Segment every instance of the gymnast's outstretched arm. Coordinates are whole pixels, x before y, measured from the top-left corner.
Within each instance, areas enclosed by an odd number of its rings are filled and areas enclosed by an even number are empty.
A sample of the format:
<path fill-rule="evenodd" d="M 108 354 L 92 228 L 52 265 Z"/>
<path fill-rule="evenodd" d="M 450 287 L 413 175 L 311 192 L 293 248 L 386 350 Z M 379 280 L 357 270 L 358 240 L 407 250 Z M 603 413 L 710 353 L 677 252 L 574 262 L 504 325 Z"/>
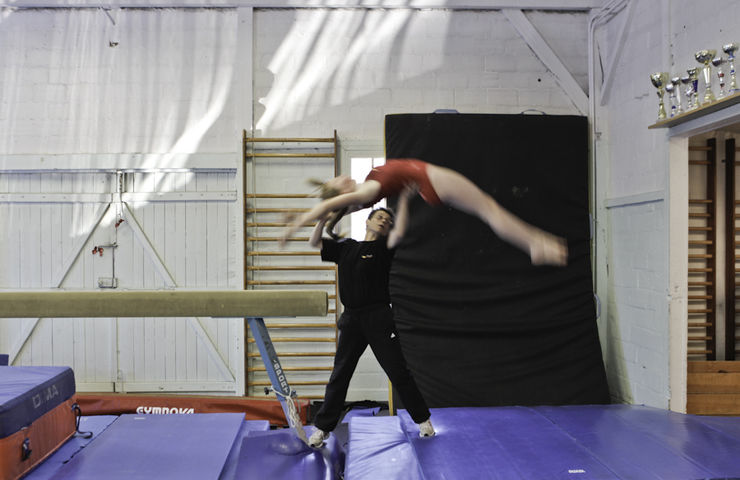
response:
<path fill-rule="evenodd" d="M 319 219 L 309 239 L 309 243 L 312 247 L 322 249 L 322 232 L 325 225 L 328 220 L 329 216 L 327 215 Z"/>
<path fill-rule="evenodd" d="M 287 227 L 282 234 L 279 241 L 280 247 L 284 247 L 286 240 L 302 226 L 307 224 L 317 219 L 325 217 L 328 213 L 346 207 L 354 207 L 363 205 L 373 200 L 379 188 L 378 182 L 372 182 L 378 185 L 376 186 L 371 185 L 367 182 L 357 186 L 356 190 L 351 192 L 342 194 L 322 201 L 301 216 Z"/>

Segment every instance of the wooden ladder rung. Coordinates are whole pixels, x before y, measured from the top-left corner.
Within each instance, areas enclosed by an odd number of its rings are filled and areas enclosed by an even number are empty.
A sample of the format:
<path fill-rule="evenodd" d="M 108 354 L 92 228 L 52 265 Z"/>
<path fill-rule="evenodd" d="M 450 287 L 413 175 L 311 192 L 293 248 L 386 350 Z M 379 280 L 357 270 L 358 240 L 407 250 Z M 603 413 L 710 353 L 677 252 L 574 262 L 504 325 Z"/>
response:
<path fill-rule="evenodd" d="M 290 385 L 296 386 L 297 385 L 309 386 L 310 385 L 326 385 L 328 382 L 328 380 L 324 381 L 290 381 Z M 247 386 L 270 386 L 273 384 L 269 381 L 250 381 Z"/>
<path fill-rule="evenodd" d="M 310 194 L 268 194 L 248 193 L 244 196 L 247 198 L 253 198 L 257 199 L 261 198 L 280 199 L 310 198 L 316 198 Z"/>
<path fill-rule="evenodd" d="M 249 256 L 319 256 L 321 252 L 317 251 L 254 251 L 246 253 Z"/>
<path fill-rule="evenodd" d="M 332 271 L 336 268 L 332 266 L 318 265 L 316 266 L 247 266 L 247 270 L 252 271 L 302 271 L 304 270 L 313 271 L 315 270 Z"/>
<path fill-rule="evenodd" d="M 310 210 L 309 208 L 247 208 L 246 211 L 248 213 L 299 213 L 306 212 Z"/>
<path fill-rule="evenodd" d="M 331 357 L 335 356 L 335 352 L 277 352 L 278 357 L 310 357 L 331 356 Z M 262 355 L 258 352 L 254 352 L 250 353 L 247 353 L 247 357 L 259 357 Z"/>
<path fill-rule="evenodd" d="M 712 282 L 704 281 L 696 281 L 692 282 L 688 282 L 688 287 L 699 287 L 712 286 L 713 284 Z"/>
<path fill-rule="evenodd" d="M 713 296 L 711 295 L 688 295 L 688 299 L 691 300 L 709 300 L 713 299 Z"/>
<path fill-rule="evenodd" d="M 290 280 L 268 281 L 256 281 L 250 280 L 246 282 L 249 285 L 264 285 L 262 286 L 271 285 L 335 285 L 336 282 L 333 280 Z"/>
<path fill-rule="evenodd" d="M 249 158 L 334 158 L 336 154 L 332 153 L 305 152 L 303 153 L 259 153 L 249 152 L 244 155 Z"/>
<path fill-rule="evenodd" d="M 328 342 L 332 343 L 336 342 L 336 337 L 273 337 L 271 339 L 273 343 L 300 343 L 323 342 Z M 255 339 L 251 338 L 248 338 L 248 343 L 255 343 Z"/>
<path fill-rule="evenodd" d="M 261 242 L 263 241 L 268 242 L 272 242 L 279 241 L 281 237 L 264 237 L 248 236 L 247 241 Z M 288 241 L 299 241 L 304 242 L 309 240 L 309 237 L 292 237 L 285 239 Z"/>
<path fill-rule="evenodd" d="M 266 327 L 269 329 L 292 328 L 298 329 L 305 328 L 333 328 L 337 325 L 333 323 L 266 323 Z"/>
<path fill-rule="evenodd" d="M 688 273 L 709 273 L 713 271 L 713 269 L 711 268 L 689 268 L 688 271 Z"/>
<path fill-rule="evenodd" d="M 688 309 L 688 314 L 698 314 L 713 313 L 713 309 Z"/>
<path fill-rule="evenodd" d="M 246 226 L 250 228 L 255 227 L 286 227 L 292 224 L 284 222 L 246 222 Z M 316 225 L 316 223 L 310 223 L 303 226 L 305 227 L 312 227 Z"/>
<path fill-rule="evenodd" d="M 689 254 L 688 258 L 691 259 L 709 259 L 713 258 L 713 255 L 711 254 Z"/>
<path fill-rule="evenodd" d="M 704 328 L 713 326 L 713 324 L 712 323 L 702 322 L 689 322 L 688 324 L 688 328 Z"/>
<path fill-rule="evenodd" d="M 714 338 L 711 336 L 689 336 L 688 339 L 689 342 L 704 341 L 712 340 Z"/>
<path fill-rule="evenodd" d="M 303 367 L 298 367 L 282 366 L 282 370 L 285 371 L 307 372 L 316 371 L 330 371 L 334 368 L 330 366 Z M 266 371 L 266 367 L 249 367 L 246 371 L 253 372 L 261 372 Z"/>
<path fill-rule="evenodd" d="M 285 138 L 277 137 L 244 137 L 245 143 L 329 143 L 329 142 L 333 143 L 335 139 L 331 137 L 283 137 Z"/>

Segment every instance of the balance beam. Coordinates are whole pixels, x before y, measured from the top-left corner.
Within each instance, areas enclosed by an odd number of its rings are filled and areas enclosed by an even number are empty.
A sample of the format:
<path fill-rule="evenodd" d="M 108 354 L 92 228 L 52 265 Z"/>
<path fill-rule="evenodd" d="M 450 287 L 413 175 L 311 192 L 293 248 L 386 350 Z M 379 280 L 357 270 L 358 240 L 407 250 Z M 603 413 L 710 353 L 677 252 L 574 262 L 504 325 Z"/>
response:
<path fill-rule="evenodd" d="M 123 317 L 270 317 L 325 316 L 328 310 L 328 295 L 326 291 L 312 290 L 224 290 L 217 291 L 196 290 L 94 291 L 26 291 L 0 292 L 0 318 L 50 318 Z"/>

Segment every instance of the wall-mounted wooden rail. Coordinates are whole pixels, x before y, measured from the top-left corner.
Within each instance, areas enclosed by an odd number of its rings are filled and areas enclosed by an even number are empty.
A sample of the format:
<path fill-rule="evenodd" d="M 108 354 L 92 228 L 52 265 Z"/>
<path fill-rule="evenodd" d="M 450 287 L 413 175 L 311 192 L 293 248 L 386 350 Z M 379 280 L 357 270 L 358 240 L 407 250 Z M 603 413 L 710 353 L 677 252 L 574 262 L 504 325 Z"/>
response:
<path fill-rule="evenodd" d="M 689 165 L 690 177 L 694 183 L 690 184 L 688 220 L 689 224 L 688 285 L 688 359 L 693 360 L 714 360 L 716 356 L 716 229 L 716 207 L 717 203 L 716 184 L 716 141 L 710 138 L 705 146 L 689 146 Z"/>

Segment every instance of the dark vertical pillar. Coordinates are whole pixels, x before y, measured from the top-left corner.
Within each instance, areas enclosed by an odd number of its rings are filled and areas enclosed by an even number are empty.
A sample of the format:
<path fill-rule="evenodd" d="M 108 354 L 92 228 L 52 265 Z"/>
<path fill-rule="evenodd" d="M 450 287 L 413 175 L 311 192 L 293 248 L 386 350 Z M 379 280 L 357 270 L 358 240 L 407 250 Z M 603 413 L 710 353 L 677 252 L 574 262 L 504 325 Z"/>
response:
<path fill-rule="evenodd" d="M 735 139 L 731 138 L 725 141 L 725 152 L 726 186 L 725 190 L 726 202 L 725 214 L 726 230 L 726 247 L 725 260 L 726 264 L 725 275 L 725 360 L 735 360 L 736 344 L 736 232 L 736 207 L 737 203 L 735 191 Z"/>

